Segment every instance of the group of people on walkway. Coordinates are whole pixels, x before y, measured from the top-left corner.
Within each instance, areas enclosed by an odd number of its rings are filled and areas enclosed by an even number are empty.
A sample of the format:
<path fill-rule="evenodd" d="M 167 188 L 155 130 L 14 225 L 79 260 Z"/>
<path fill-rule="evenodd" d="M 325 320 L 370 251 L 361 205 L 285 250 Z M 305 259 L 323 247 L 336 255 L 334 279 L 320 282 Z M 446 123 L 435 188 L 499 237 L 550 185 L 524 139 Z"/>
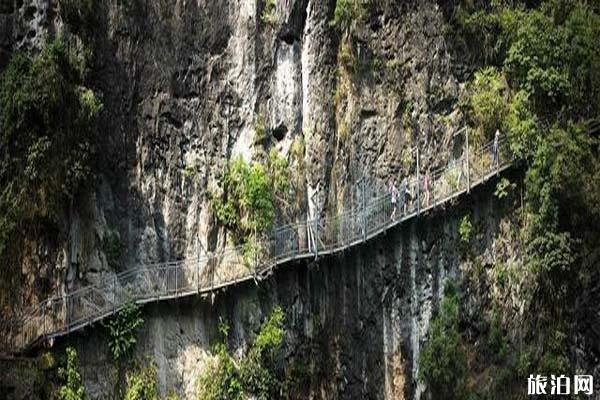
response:
<path fill-rule="evenodd" d="M 408 205 L 414 197 L 407 177 L 404 177 L 398 189 L 396 179 L 390 180 L 388 190 L 391 199 L 392 211 L 390 216 L 390 220 L 396 219 L 398 208 L 401 210 L 401 216 L 407 214 Z M 433 184 L 429 170 L 420 176 L 413 188 L 413 193 L 419 190 L 424 196 L 424 201 L 420 204 L 424 207 L 429 207 L 431 199 L 431 193 L 433 189 Z M 495 133 L 491 148 L 492 166 L 497 167 L 499 163 L 499 145 L 500 131 L 497 129 Z M 453 168 L 459 168 L 456 186 L 459 190 L 463 176 L 464 161 L 460 161 L 457 165 L 455 160 L 453 160 Z"/>
<path fill-rule="evenodd" d="M 400 216 L 407 214 L 409 204 L 414 197 L 414 195 L 419 189 L 416 185 L 421 185 L 421 191 L 424 195 L 424 202 L 423 204 L 426 208 L 430 203 L 432 184 L 431 178 L 428 170 L 424 175 L 423 174 L 411 191 L 411 185 L 407 177 L 403 178 L 400 185 L 400 188 L 398 188 L 396 179 L 390 180 L 388 191 L 390 195 L 392 207 L 392 212 L 390 216 L 390 220 L 394 220 L 397 215 L 398 209 L 400 209 Z"/>

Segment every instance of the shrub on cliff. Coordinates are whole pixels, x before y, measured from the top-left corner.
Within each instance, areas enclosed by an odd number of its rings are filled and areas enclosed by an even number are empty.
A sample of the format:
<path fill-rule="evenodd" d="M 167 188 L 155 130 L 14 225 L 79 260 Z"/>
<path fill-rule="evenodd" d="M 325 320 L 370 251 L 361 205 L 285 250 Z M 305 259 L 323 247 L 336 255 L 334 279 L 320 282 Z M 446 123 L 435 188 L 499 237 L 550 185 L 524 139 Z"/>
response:
<path fill-rule="evenodd" d="M 85 388 L 83 384 L 81 376 L 78 370 L 78 358 L 76 350 L 72 347 L 68 347 L 66 350 L 66 366 L 58 369 L 59 377 L 63 380 L 63 385 L 58 388 L 58 398 L 61 400 L 86 400 L 86 395 Z"/>
<path fill-rule="evenodd" d="M 558 370 L 568 370 L 569 359 L 564 351 L 556 351 L 556 337 L 572 338 L 579 317 L 592 311 L 579 306 L 582 294 L 590 290 L 590 283 L 597 275 L 600 216 L 600 174 L 597 133 L 587 132 L 590 120 L 597 120 L 600 113 L 600 10 L 589 2 L 541 1 L 526 5 L 522 2 L 498 2 L 486 7 L 461 2 L 460 24 L 454 32 L 463 35 L 467 26 L 484 28 L 468 30 L 468 37 L 479 36 L 477 42 L 486 46 L 490 57 L 481 57 L 478 61 L 490 61 L 491 65 L 483 65 L 472 86 L 481 88 L 473 92 L 472 105 L 483 104 L 481 116 L 503 127 L 508 134 L 511 148 L 517 155 L 525 159 L 526 175 L 523 220 L 523 276 L 527 277 L 521 290 L 527 318 L 523 331 L 523 340 L 531 349 L 530 366 L 542 370 L 549 365 Z M 497 85 L 479 85 L 484 75 L 494 78 L 489 82 L 503 82 L 501 91 Z M 565 349 L 574 344 L 565 339 L 561 342 Z"/>
<path fill-rule="evenodd" d="M 144 322 L 140 307 L 132 301 L 127 301 L 123 308 L 103 323 L 107 334 L 109 348 L 115 362 L 119 363 L 122 359 L 131 353 L 137 341 L 137 334 Z"/>
<path fill-rule="evenodd" d="M 330 24 L 335 27 L 344 32 L 347 32 L 355 21 L 359 21 L 364 17 L 366 12 L 365 7 L 365 0 L 337 0 L 334 12 L 334 17 Z"/>
<path fill-rule="evenodd" d="M 248 163 L 239 157 L 228 163 L 222 180 L 223 184 L 223 196 L 211 195 L 211 205 L 219 222 L 233 232 L 235 241 L 243 245 L 243 253 L 245 265 L 254 265 L 262 256 L 264 250 L 260 243 L 260 238 L 269 232 L 274 223 L 277 209 L 282 212 L 290 207 L 289 200 L 291 175 L 288 161 L 279 155 L 276 150 L 272 149 L 268 156 L 266 163 L 253 162 Z"/>
<path fill-rule="evenodd" d="M 224 200 L 214 196 L 212 204 L 219 222 L 231 229 L 236 230 L 240 237 L 250 234 L 256 230 L 260 232 L 267 230 L 272 226 L 275 212 L 274 205 L 274 196 L 272 182 L 265 167 L 259 163 L 247 163 L 240 157 L 230 162 L 227 166 L 223 179 L 224 193 Z"/>
<path fill-rule="evenodd" d="M 26 235 L 31 231 L 41 231 L 40 227 L 55 226 L 63 210 L 92 176 L 95 142 L 94 125 L 102 105 L 93 92 L 83 86 L 83 77 L 76 57 L 59 38 L 48 44 L 39 54 L 31 58 L 21 53 L 15 54 L 0 77 L 0 259 L 4 258 L 6 249 L 17 246 L 19 235 Z"/>
<path fill-rule="evenodd" d="M 448 400 L 461 399 L 465 393 L 466 383 L 467 363 L 459 329 L 459 300 L 456 287 L 451 282 L 447 284 L 438 314 L 432 321 L 428 340 L 424 346 L 419 359 L 419 378 L 426 383 L 434 398 L 443 398 Z"/>
<path fill-rule="evenodd" d="M 473 112 L 473 116 L 478 128 L 477 133 L 473 139 L 474 143 L 482 143 L 488 141 L 493 136 L 496 129 L 502 129 L 505 117 L 508 111 L 507 107 L 508 89 L 503 77 L 496 68 L 490 67 L 477 72 L 471 88 L 471 105 Z"/>
<path fill-rule="evenodd" d="M 260 400 L 266 400 L 278 397 L 279 381 L 275 370 L 274 359 L 282 343 L 284 334 L 283 325 L 284 316 L 281 307 L 275 307 L 263 323 L 260 330 L 248 352 L 241 360 L 236 360 L 229 352 L 227 346 L 227 340 L 229 328 L 226 324 L 221 324 L 219 328 L 221 338 L 214 348 L 215 357 L 208 365 L 198 381 L 198 400 L 239 400 L 249 398 Z"/>
<path fill-rule="evenodd" d="M 276 5 L 276 0 L 265 0 L 264 5 L 263 14 L 262 12 L 261 18 L 262 22 L 273 26 L 277 24 Z"/>
<path fill-rule="evenodd" d="M 127 388 L 123 398 L 125 400 L 159 400 L 158 392 L 157 375 L 156 365 L 151 361 L 148 365 L 137 365 L 126 373 Z"/>

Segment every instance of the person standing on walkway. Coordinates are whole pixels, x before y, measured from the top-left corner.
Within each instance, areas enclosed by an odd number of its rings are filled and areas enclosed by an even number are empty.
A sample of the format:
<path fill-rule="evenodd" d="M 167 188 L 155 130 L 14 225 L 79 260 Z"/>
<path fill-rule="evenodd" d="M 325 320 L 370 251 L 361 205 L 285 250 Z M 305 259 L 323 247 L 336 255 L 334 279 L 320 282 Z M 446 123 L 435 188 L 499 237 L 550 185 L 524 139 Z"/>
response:
<path fill-rule="evenodd" d="M 409 194 L 410 196 L 408 185 L 408 181 L 406 177 L 404 177 L 401 184 L 400 194 L 402 203 L 401 208 L 402 206 L 402 211 L 403 215 L 407 215 L 407 209 L 409 198 Z"/>
<path fill-rule="evenodd" d="M 460 187 L 462 180 L 464 172 L 464 168 L 463 161 L 465 161 L 461 158 L 458 162 L 458 167 L 457 165 L 458 170 L 458 174 L 456 185 L 456 189 L 457 191 L 460 190 Z"/>
<path fill-rule="evenodd" d="M 499 146 L 499 141 L 500 131 L 497 129 L 495 133 L 492 147 L 493 157 L 493 166 L 497 166 L 499 158 L 498 156 Z"/>
<path fill-rule="evenodd" d="M 429 172 L 428 169 L 425 173 L 423 180 L 423 188 L 425 195 L 425 207 L 429 207 L 431 185 Z"/>
<path fill-rule="evenodd" d="M 396 180 L 394 179 L 395 180 L 390 180 L 389 192 L 391 197 L 391 203 L 393 211 L 390 217 L 390 220 L 394 220 L 397 210 L 398 190 L 396 184 Z"/>

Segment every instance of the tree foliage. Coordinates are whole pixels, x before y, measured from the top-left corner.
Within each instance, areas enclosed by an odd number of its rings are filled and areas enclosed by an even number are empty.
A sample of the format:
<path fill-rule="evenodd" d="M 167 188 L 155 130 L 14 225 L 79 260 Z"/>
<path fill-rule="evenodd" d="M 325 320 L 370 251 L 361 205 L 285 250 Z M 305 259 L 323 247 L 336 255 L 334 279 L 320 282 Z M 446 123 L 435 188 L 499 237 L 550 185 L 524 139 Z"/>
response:
<path fill-rule="evenodd" d="M 527 277 L 527 313 L 532 316 L 528 327 L 531 331 L 523 334 L 538 338 L 527 353 L 528 366 L 546 371 L 568 371 L 569 362 L 566 351 L 573 324 L 571 309 L 576 309 L 577 299 L 588 287 L 591 276 L 598 273 L 597 266 L 600 257 L 597 251 L 600 221 L 600 165 L 598 151 L 598 138 L 587 132 L 588 120 L 598 120 L 600 113 L 600 8 L 592 2 L 555 0 L 539 1 L 498 1 L 490 3 L 463 1 L 453 14 L 453 33 L 474 40 L 482 51 L 476 58 L 481 67 L 471 85 L 471 118 L 480 126 L 488 125 L 486 133 L 493 129 L 490 125 L 500 126 L 502 131 L 508 133 L 510 147 L 514 153 L 525 159 L 525 201 L 522 238 L 524 243 L 523 272 Z"/>
<path fill-rule="evenodd" d="M 143 366 L 136 366 L 127 372 L 126 377 L 127 388 L 124 395 L 124 400 L 159 400 L 158 392 L 157 375 L 156 365 L 152 362 Z"/>
<path fill-rule="evenodd" d="M 211 200 L 212 207 L 219 222 L 233 232 L 235 241 L 244 245 L 244 258 L 247 265 L 253 265 L 261 256 L 263 251 L 259 238 L 269 232 L 274 223 L 277 210 L 285 210 L 289 208 L 289 195 L 292 187 L 288 161 L 279 155 L 276 149 L 272 149 L 269 153 L 265 164 L 257 162 L 248 163 L 239 157 L 228 163 L 223 179 L 223 196 L 212 195 Z"/>
<path fill-rule="evenodd" d="M 66 366 L 58 369 L 59 377 L 63 380 L 63 385 L 58 388 L 58 396 L 60 400 L 86 400 L 86 395 L 85 388 L 83 384 L 81 376 L 78 370 L 78 360 L 77 351 L 72 347 L 67 347 L 66 352 Z"/>
<path fill-rule="evenodd" d="M 351 28 L 353 23 L 361 20 L 364 18 L 366 11 L 364 0 L 337 0 L 333 19 L 330 24 L 343 32 L 347 32 Z"/>
<path fill-rule="evenodd" d="M 427 383 L 434 398 L 455 399 L 461 399 L 465 395 L 467 364 L 466 357 L 459 330 L 459 300 L 456 287 L 450 281 L 445 288 L 444 295 L 438 314 L 431 322 L 429 337 L 422 350 L 419 360 L 419 378 Z"/>
<path fill-rule="evenodd" d="M 459 234 L 461 241 L 465 243 L 469 243 L 471 239 L 473 230 L 473 227 L 469 215 L 465 215 L 461 220 L 460 222 L 459 229 Z"/>
<path fill-rule="evenodd" d="M 492 67 L 487 67 L 476 73 L 472 86 L 471 103 L 475 121 L 478 127 L 478 135 L 474 137 L 474 142 L 481 143 L 493 137 L 494 133 L 497 129 L 501 129 L 508 112 L 507 102 L 508 90 L 507 85 L 503 77 L 497 69 Z"/>
<path fill-rule="evenodd" d="M 276 25 L 277 23 L 276 6 L 276 0 L 265 0 L 263 12 L 261 16 L 261 20 L 265 23 L 271 25 Z"/>
<path fill-rule="evenodd" d="M 144 322 L 140 307 L 134 301 L 127 301 L 123 308 L 103 324 L 106 330 L 108 339 L 108 345 L 114 361 L 118 362 L 130 354 L 137 342 L 137 334 Z"/>
<path fill-rule="evenodd" d="M 229 228 L 239 233 L 241 237 L 251 234 L 256 230 L 260 232 L 266 231 L 272 226 L 275 214 L 274 196 L 272 182 L 264 165 L 256 162 L 249 164 L 240 157 L 230 162 L 227 166 L 223 179 L 225 197 L 224 201 L 219 198 L 213 197 L 213 207 L 220 222 Z"/>
<path fill-rule="evenodd" d="M 284 333 L 283 326 L 284 315 L 281 307 L 275 307 L 271 313 L 263 323 L 260 330 L 248 352 L 239 361 L 230 355 L 226 345 L 229 327 L 222 323 L 219 328 L 221 337 L 214 350 L 215 357 L 198 381 L 198 400 L 225 400 L 253 398 L 260 400 L 267 400 L 277 397 L 280 382 L 276 374 L 274 359 L 283 342 Z"/>
<path fill-rule="evenodd" d="M 95 140 L 94 122 L 103 105 L 92 91 L 84 86 L 82 72 L 77 62 L 77 55 L 72 53 L 59 38 L 48 44 L 39 54 L 31 58 L 21 53 L 15 54 L 0 77 L 0 258 L 11 243 L 16 246 L 15 238 L 40 225 L 56 225 L 62 210 L 93 175 Z"/>

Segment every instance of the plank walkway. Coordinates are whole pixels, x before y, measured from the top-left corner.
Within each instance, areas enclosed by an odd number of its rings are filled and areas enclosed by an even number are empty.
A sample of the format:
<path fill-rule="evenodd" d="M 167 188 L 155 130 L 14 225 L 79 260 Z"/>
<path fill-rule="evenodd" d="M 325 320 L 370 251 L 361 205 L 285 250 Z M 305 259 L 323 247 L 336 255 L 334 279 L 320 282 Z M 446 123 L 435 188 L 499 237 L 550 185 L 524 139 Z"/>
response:
<path fill-rule="evenodd" d="M 462 158 L 455 160 L 447 167 L 430 173 L 429 197 L 423 187 L 423 176 L 418 172 L 407 182 L 413 196 L 406 201 L 406 211 L 401 198 L 398 203 L 397 218 L 391 219 L 392 211 L 391 194 L 381 189 L 378 195 L 367 195 L 363 186 L 361 206 L 348 209 L 333 217 L 321 218 L 276 228 L 268 238 L 259 242 L 259 246 L 250 252 L 242 246 L 227 247 L 197 258 L 141 266 L 110 277 L 99 283 L 82 288 L 70 293 L 45 300 L 22 319 L 10 323 L 0 341 L 0 349 L 3 354 L 19 354 L 100 321 L 116 313 L 130 300 L 142 304 L 197 295 L 210 295 L 216 291 L 251 280 L 258 282 L 273 272 L 276 267 L 295 261 L 312 259 L 341 252 L 360 245 L 377 237 L 392 228 L 423 213 L 446 204 L 511 167 L 515 160 L 509 150 L 506 138 L 502 137 L 498 142 L 495 160 L 492 141 L 470 153 L 468 146 Z"/>

